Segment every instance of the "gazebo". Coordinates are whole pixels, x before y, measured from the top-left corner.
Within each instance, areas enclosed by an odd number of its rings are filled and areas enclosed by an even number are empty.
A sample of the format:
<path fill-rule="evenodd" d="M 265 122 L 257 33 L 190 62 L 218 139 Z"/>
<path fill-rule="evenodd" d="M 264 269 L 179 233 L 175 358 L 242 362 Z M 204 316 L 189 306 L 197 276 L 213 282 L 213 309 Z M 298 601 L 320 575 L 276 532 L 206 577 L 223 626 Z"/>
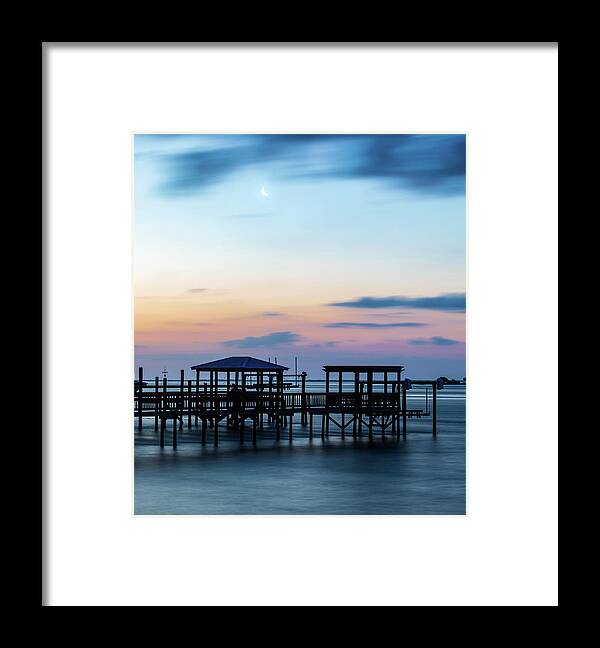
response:
<path fill-rule="evenodd" d="M 330 374 L 337 374 L 338 378 L 338 391 L 342 392 L 342 386 L 343 376 L 346 372 L 352 374 L 354 379 L 354 392 L 358 393 L 362 391 L 362 387 L 366 384 L 368 394 L 373 393 L 373 385 L 378 384 L 383 385 L 384 394 L 388 392 L 388 386 L 392 392 L 397 391 L 401 380 L 401 375 L 404 370 L 404 365 L 325 365 L 323 368 L 326 375 L 326 392 L 330 394 Z M 374 374 L 380 374 L 384 380 L 374 380 Z M 360 376 L 365 376 L 362 380 Z"/>
<path fill-rule="evenodd" d="M 204 396 L 196 399 L 203 404 L 200 415 L 203 422 L 203 443 L 207 419 L 215 425 L 215 445 L 218 444 L 218 424 L 221 419 L 227 418 L 227 422 L 240 428 L 240 439 L 243 443 L 243 430 L 245 418 L 250 418 L 253 422 L 253 443 L 256 443 L 256 427 L 258 423 L 262 428 L 262 414 L 267 413 L 270 419 L 275 418 L 279 427 L 279 410 L 283 403 L 283 393 L 284 387 L 283 374 L 289 367 L 247 356 L 236 356 L 219 359 L 190 367 L 196 372 L 196 390 L 198 395 L 202 373 L 208 373 L 208 381 L 204 381 L 203 390 Z"/>
<path fill-rule="evenodd" d="M 403 433 L 405 430 L 406 390 L 401 381 L 401 376 L 404 369 L 404 365 L 325 365 L 325 404 L 322 431 L 322 435 L 328 435 L 330 421 L 339 427 L 343 439 L 346 426 L 352 423 L 355 436 L 358 422 L 359 433 L 363 424 L 363 418 L 368 419 L 369 435 L 371 439 L 374 422 L 380 426 L 383 436 L 388 425 L 395 433 L 400 415 L 403 415 Z M 351 374 L 353 378 L 351 392 L 344 392 L 343 387 L 344 374 Z M 331 389 L 331 374 L 337 378 L 337 390 Z M 333 412 L 341 414 L 341 423 L 332 417 Z M 374 385 L 380 385 L 381 389 L 376 394 Z M 380 380 L 375 380 L 375 374 L 382 376 Z M 345 419 L 345 413 L 350 415 L 349 421 Z M 366 395 L 364 390 L 366 385 Z"/>
<path fill-rule="evenodd" d="M 264 390 L 266 377 L 269 391 L 283 391 L 283 373 L 289 368 L 284 366 L 248 356 L 235 356 L 216 360 L 192 366 L 191 369 L 195 371 L 197 382 L 200 382 L 200 374 L 204 372 L 209 373 L 210 393 L 218 392 L 220 376 L 224 375 L 225 382 L 224 386 L 228 392 L 234 384 L 240 390 L 253 389 Z"/>

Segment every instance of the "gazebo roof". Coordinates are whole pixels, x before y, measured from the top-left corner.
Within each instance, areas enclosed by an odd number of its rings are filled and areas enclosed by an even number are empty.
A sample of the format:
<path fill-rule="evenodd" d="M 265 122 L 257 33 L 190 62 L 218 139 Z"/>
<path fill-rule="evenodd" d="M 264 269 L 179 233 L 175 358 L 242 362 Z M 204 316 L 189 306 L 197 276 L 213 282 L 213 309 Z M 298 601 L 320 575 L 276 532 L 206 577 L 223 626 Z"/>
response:
<path fill-rule="evenodd" d="M 256 371 L 260 372 L 271 371 L 283 371 L 288 369 L 288 367 L 247 356 L 235 356 L 216 360 L 209 362 L 192 366 L 192 370 L 208 371 L 212 370 L 227 371 Z"/>

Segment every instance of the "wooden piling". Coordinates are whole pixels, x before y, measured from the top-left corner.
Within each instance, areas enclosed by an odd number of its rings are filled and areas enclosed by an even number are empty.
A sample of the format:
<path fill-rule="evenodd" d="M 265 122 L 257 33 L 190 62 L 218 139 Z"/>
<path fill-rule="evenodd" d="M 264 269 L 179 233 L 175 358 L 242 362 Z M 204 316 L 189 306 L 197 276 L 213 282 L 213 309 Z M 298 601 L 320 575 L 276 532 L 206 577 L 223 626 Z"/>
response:
<path fill-rule="evenodd" d="M 163 376 L 163 387 L 161 401 L 161 414 L 164 425 L 166 426 L 165 414 L 168 407 L 167 398 L 167 378 Z M 164 447 L 164 438 L 162 447 Z"/>
<path fill-rule="evenodd" d="M 402 436 L 404 440 L 406 438 L 407 424 L 407 403 L 406 384 L 402 383 Z"/>
<path fill-rule="evenodd" d="M 306 372 L 302 372 L 301 377 L 301 424 L 306 426 L 307 420 L 307 413 L 306 390 Z"/>
<path fill-rule="evenodd" d="M 187 424 L 188 429 L 191 428 L 192 422 L 191 424 L 192 418 L 192 381 L 188 379 L 188 426 Z"/>
<path fill-rule="evenodd" d="M 158 375 L 155 379 L 154 407 L 155 411 L 154 420 L 154 428 L 156 433 L 158 431 L 159 421 L 159 406 L 160 402 L 159 389 L 159 380 Z"/>
<path fill-rule="evenodd" d="M 369 441 L 372 441 L 373 437 L 373 410 L 372 412 L 373 404 L 373 371 L 367 371 L 367 388 L 368 410 L 369 421 L 368 430 Z"/>
<path fill-rule="evenodd" d="M 436 382 L 433 382 L 432 387 L 432 433 L 434 437 L 437 435 L 437 386 Z"/>
<path fill-rule="evenodd" d="M 219 443 L 219 410 L 218 387 L 218 372 L 216 372 L 215 381 L 216 386 L 215 389 L 215 399 L 214 422 L 214 447 L 218 447 Z"/>
<path fill-rule="evenodd" d="M 360 389 L 360 372 L 356 370 L 354 372 L 354 408 L 353 431 L 353 438 L 356 439 L 357 435 L 357 430 L 358 418 L 360 414 L 360 402 L 361 398 Z"/>
<path fill-rule="evenodd" d="M 270 425 L 273 421 L 273 412 L 274 408 L 273 403 L 273 375 L 269 373 L 269 391 L 268 418 L 268 422 Z"/>
<path fill-rule="evenodd" d="M 343 408 L 343 393 L 342 395 L 343 387 L 343 372 L 339 370 L 338 375 L 338 390 L 339 408 L 341 411 L 341 438 L 344 439 L 345 437 L 345 418 Z"/>
<path fill-rule="evenodd" d="M 210 409 L 210 405 L 208 391 L 208 385 L 206 381 L 203 384 L 203 394 L 204 412 L 208 409 Z M 202 419 L 206 422 L 206 418 Z"/>
<path fill-rule="evenodd" d="M 184 371 L 182 368 L 180 371 L 180 388 L 179 403 L 179 407 L 177 408 L 180 412 L 181 416 L 180 423 L 180 429 L 184 428 L 183 427 L 183 419 L 184 397 L 184 392 L 185 384 L 184 375 Z"/>
<path fill-rule="evenodd" d="M 196 391 L 195 398 L 195 425 L 197 428 L 198 424 L 198 419 L 199 397 L 199 381 L 200 371 L 196 370 L 196 385 L 195 393 Z"/>
<path fill-rule="evenodd" d="M 330 381 L 329 376 L 329 371 L 326 371 L 325 404 L 325 412 L 324 423 L 325 427 L 324 432 L 325 432 L 325 436 L 329 437 L 329 399 L 330 401 L 329 392 Z"/>
<path fill-rule="evenodd" d="M 143 367 L 139 367 L 138 370 L 138 430 L 142 431 L 143 413 Z"/>
<path fill-rule="evenodd" d="M 262 371 L 260 374 L 260 389 L 256 392 L 260 394 L 260 408 L 259 405 L 258 396 L 257 398 L 258 424 L 262 431 L 264 424 L 264 374 Z"/>

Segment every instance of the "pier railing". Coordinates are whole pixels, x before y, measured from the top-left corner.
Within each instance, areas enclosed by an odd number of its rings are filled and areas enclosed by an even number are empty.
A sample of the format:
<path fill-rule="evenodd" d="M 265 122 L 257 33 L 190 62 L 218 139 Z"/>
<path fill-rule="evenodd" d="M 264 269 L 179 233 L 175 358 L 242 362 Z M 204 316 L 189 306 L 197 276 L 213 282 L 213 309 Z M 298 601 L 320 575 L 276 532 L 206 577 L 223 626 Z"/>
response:
<path fill-rule="evenodd" d="M 229 392 L 206 393 L 188 389 L 177 391 L 155 391 L 153 387 L 143 387 L 142 391 L 138 389 L 134 401 L 134 415 L 152 415 L 156 412 L 175 411 L 185 414 L 189 411 L 195 413 L 217 409 L 222 411 L 259 410 L 266 411 L 292 410 L 297 411 L 305 410 L 309 411 L 326 409 L 332 411 L 338 411 L 401 409 L 401 398 L 399 393 L 375 393 L 371 394 L 308 392 L 304 393 L 268 393 L 246 392 L 241 393 Z"/>
<path fill-rule="evenodd" d="M 433 434 L 436 435 L 436 391 L 439 387 L 439 381 L 422 380 L 397 382 L 392 385 L 385 383 L 382 391 L 364 391 L 362 385 L 355 391 L 305 391 L 303 382 L 302 391 L 288 391 L 273 389 L 261 384 L 250 389 L 240 388 L 236 385 L 209 384 L 183 379 L 183 373 L 180 381 L 138 380 L 134 382 L 134 416 L 141 431 L 143 418 L 153 418 L 155 430 L 160 430 L 162 446 L 166 421 L 173 421 L 173 445 L 176 446 L 176 429 L 183 426 L 187 418 L 187 426 L 202 424 L 202 443 L 208 426 L 214 429 L 215 446 L 218 444 L 218 426 L 224 422 L 227 429 L 242 429 L 247 421 L 252 423 L 253 429 L 253 442 L 255 442 L 257 429 L 262 429 L 264 420 L 276 426 L 278 439 L 280 428 L 289 427 L 290 440 L 294 415 L 300 414 L 300 425 L 308 425 L 311 439 L 314 417 L 321 419 L 321 437 L 328 437 L 330 425 L 340 427 L 342 436 L 347 426 L 353 425 L 353 434 L 359 435 L 363 425 L 368 428 L 370 438 L 374 426 L 379 427 L 383 436 L 389 426 L 397 437 L 406 435 L 407 419 L 431 416 Z M 419 407 L 409 407 L 407 393 L 414 385 L 425 390 L 424 404 Z"/>

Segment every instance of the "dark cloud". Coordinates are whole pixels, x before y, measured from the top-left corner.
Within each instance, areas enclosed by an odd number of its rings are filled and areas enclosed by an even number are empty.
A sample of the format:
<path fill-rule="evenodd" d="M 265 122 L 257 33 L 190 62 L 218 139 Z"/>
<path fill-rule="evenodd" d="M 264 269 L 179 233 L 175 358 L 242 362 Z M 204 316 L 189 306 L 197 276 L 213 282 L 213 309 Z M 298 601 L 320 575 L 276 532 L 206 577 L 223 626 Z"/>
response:
<path fill-rule="evenodd" d="M 411 344 L 416 345 L 428 345 L 430 344 L 438 346 L 447 346 L 459 344 L 459 341 L 439 336 L 434 336 L 430 338 L 420 338 L 414 339 L 407 341 Z"/>
<path fill-rule="evenodd" d="M 466 297 L 465 293 L 450 293 L 429 297 L 415 297 L 397 296 L 379 297 L 365 296 L 349 301 L 335 302 L 328 304 L 329 306 L 376 309 L 378 308 L 409 307 L 415 309 L 423 309 L 455 312 L 464 312 L 466 305 Z"/>
<path fill-rule="evenodd" d="M 264 316 L 271 317 L 275 317 L 282 316 L 283 314 L 279 312 L 271 311 L 266 311 L 261 314 Z"/>
<path fill-rule="evenodd" d="M 234 136 L 229 140 L 214 140 L 222 143 L 220 147 L 198 150 L 188 150 L 164 156 L 167 177 L 160 190 L 168 194 L 184 194 L 202 189 L 221 181 L 237 171 L 276 161 L 282 164 L 282 172 L 289 178 L 338 179 L 369 178 L 382 180 L 399 189 L 410 189 L 419 193 L 433 196 L 462 195 L 465 191 L 465 135 L 250 135 L 246 136 Z M 327 147 L 315 152 L 314 145 L 327 143 Z"/>
<path fill-rule="evenodd" d="M 421 192 L 445 195 L 450 194 L 463 194 L 465 189 L 466 151 L 464 135 L 411 135 L 379 138 L 372 138 L 369 144 L 369 153 L 355 171 L 355 176 L 366 176 L 386 178 L 401 187 L 408 187 Z"/>
<path fill-rule="evenodd" d="M 290 344 L 300 339 L 301 335 L 287 331 L 282 332 L 276 332 L 261 336 L 250 336 L 240 339 L 229 340 L 222 343 L 226 346 L 240 348 L 247 348 L 268 347 L 286 344 Z"/>
<path fill-rule="evenodd" d="M 187 151 L 166 156 L 168 178 L 161 188 L 164 194 L 185 194 L 205 187 L 215 183 L 246 164 L 248 157 L 243 149 L 236 147 L 204 151 Z"/>
<path fill-rule="evenodd" d="M 391 328 L 412 327 L 414 328 L 428 326 L 428 324 L 419 322 L 405 322 L 383 323 L 346 322 L 334 322 L 332 323 L 324 324 L 325 327 L 330 328 Z"/>

